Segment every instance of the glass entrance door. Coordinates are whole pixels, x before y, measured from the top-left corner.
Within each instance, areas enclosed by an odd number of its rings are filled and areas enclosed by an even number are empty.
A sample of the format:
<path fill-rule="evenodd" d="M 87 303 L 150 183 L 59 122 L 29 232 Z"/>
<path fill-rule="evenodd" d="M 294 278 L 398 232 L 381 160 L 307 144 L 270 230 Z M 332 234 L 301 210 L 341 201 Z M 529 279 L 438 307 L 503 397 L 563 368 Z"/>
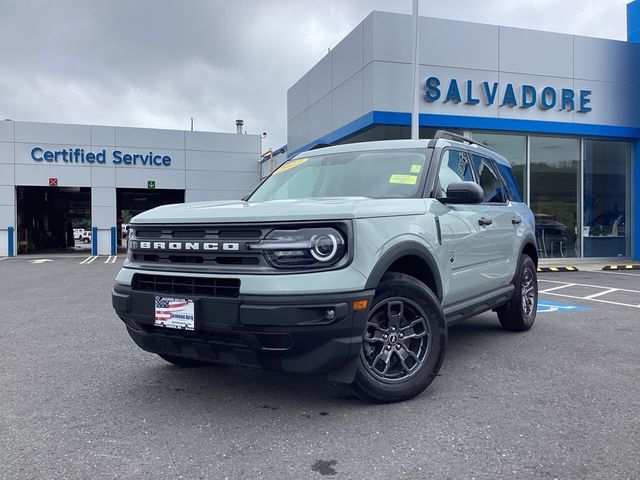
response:
<path fill-rule="evenodd" d="M 535 213 L 537 243 L 540 257 L 580 257 L 580 236 L 578 232 L 580 214 L 579 210 L 580 186 L 580 139 L 530 136 L 530 208 Z"/>

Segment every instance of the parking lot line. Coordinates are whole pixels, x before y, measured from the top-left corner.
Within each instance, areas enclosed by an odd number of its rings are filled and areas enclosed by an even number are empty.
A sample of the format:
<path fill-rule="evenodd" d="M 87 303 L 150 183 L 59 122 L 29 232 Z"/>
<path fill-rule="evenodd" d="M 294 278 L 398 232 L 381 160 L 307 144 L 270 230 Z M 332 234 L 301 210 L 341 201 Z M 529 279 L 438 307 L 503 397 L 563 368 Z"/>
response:
<path fill-rule="evenodd" d="M 561 284 L 568 286 L 579 286 L 605 289 L 610 289 L 613 287 L 589 284 L 574 283 L 557 281 L 542 279 L 538 279 L 538 282 L 543 282 Z M 636 293 L 640 294 L 640 291 L 620 288 L 618 288 L 615 290 L 626 292 Z"/>
<path fill-rule="evenodd" d="M 610 304 L 635 308 L 640 308 L 640 305 L 629 304 L 625 303 L 611 301 L 600 299 L 601 298 L 588 299 L 584 297 L 554 293 L 550 293 L 547 295 L 552 295 L 562 297 L 582 300 L 586 300 L 596 302 Z"/>
<path fill-rule="evenodd" d="M 606 290 L 590 295 L 583 297 L 585 299 L 590 300 L 600 296 L 615 292 L 620 290 L 616 288 L 611 288 L 607 290 Z"/>
<path fill-rule="evenodd" d="M 107 264 L 114 264 L 117 258 L 117 255 L 113 255 L 112 257 L 111 255 L 107 257 L 104 263 Z"/>
<path fill-rule="evenodd" d="M 595 273 L 611 275 L 623 275 L 635 277 L 640 277 L 639 273 L 631 273 L 619 271 L 606 271 L 592 270 L 594 271 L 589 271 L 589 273 Z"/>
<path fill-rule="evenodd" d="M 93 262 L 97 259 L 97 256 L 90 256 L 84 259 L 84 260 L 79 263 L 81 264 L 89 264 Z"/>
<path fill-rule="evenodd" d="M 548 289 L 542 290 L 538 293 L 545 293 L 561 289 L 566 288 L 571 286 L 575 286 L 577 284 L 572 283 L 569 283 L 555 287 L 550 288 Z"/>
<path fill-rule="evenodd" d="M 540 290 L 540 294 L 556 296 L 561 297 L 609 304 L 634 308 L 640 308 L 640 305 L 626 303 L 607 300 L 600 298 L 605 295 L 617 292 L 628 292 L 640 295 L 640 291 L 627 289 L 615 288 L 604 286 L 577 283 L 563 282 L 543 279 L 539 279 L 538 281 L 556 284 L 562 284 L 557 287 L 553 287 L 545 290 Z M 572 286 L 578 286 L 603 289 L 602 291 L 597 293 L 584 296 L 572 295 L 568 294 L 558 293 L 557 290 Z"/>

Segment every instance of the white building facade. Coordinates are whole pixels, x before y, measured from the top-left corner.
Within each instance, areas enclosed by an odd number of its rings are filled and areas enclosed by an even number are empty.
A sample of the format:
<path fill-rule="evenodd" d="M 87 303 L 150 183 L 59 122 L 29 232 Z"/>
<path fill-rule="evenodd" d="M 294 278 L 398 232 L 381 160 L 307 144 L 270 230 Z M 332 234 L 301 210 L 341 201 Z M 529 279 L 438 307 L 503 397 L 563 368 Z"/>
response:
<path fill-rule="evenodd" d="M 239 199 L 256 186 L 259 180 L 259 164 L 261 139 L 259 135 L 201 132 L 100 126 L 1 121 L 0 126 L 0 256 L 17 254 L 19 238 L 25 237 L 25 244 L 29 244 L 28 234 L 19 230 L 30 228 L 20 209 L 22 196 L 41 191 L 32 187 L 41 187 L 45 203 L 49 192 L 61 190 L 70 192 L 84 191 L 90 199 L 90 219 L 94 237 L 92 243 L 93 254 L 115 254 L 120 220 L 117 205 L 119 192 L 126 192 L 128 197 L 135 196 L 144 204 L 145 195 L 161 191 L 170 191 L 178 194 L 171 197 L 186 201 Z"/>

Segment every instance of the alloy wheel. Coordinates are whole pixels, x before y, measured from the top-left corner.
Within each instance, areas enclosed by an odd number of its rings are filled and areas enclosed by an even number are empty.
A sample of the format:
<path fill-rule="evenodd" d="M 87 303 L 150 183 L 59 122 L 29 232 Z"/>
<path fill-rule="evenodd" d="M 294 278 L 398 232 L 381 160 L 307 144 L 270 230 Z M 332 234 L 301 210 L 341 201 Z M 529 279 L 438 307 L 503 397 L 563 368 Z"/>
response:
<path fill-rule="evenodd" d="M 385 382 L 397 382 L 405 380 L 417 373 L 427 357 L 429 350 L 432 336 L 424 309 L 410 299 L 402 297 L 394 297 L 385 299 L 374 306 L 370 311 L 363 337 L 363 346 L 361 354 L 366 368 L 374 377 Z"/>
<path fill-rule="evenodd" d="M 532 314 L 535 307 L 535 284 L 533 274 L 529 268 L 526 268 L 523 273 L 521 285 L 521 297 L 523 313 L 528 317 Z"/>

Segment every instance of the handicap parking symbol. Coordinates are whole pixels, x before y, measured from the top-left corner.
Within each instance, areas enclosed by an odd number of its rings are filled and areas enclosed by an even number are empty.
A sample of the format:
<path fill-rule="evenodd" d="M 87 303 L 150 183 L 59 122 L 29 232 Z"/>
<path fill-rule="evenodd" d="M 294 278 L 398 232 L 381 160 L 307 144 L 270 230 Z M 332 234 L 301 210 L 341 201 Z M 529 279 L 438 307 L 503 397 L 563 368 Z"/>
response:
<path fill-rule="evenodd" d="M 546 300 L 538 299 L 537 312 L 538 313 L 569 312 L 578 312 L 589 311 L 593 308 L 581 306 L 566 304 Z"/>

